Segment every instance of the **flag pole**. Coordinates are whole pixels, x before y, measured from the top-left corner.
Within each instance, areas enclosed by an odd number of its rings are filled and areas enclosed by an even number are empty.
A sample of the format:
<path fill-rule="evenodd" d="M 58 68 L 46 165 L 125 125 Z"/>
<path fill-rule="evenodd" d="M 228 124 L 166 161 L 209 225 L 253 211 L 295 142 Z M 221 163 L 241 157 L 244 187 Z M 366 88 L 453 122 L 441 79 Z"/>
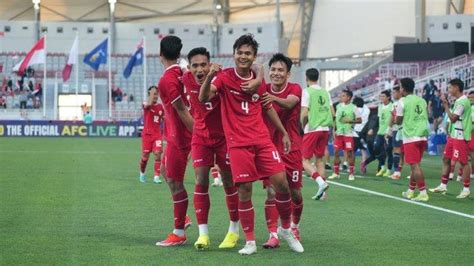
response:
<path fill-rule="evenodd" d="M 54 96 L 53 117 L 54 120 L 58 119 L 58 72 L 55 72 L 55 77 L 54 92 Z"/>
<path fill-rule="evenodd" d="M 147 60 L 146 51 L 147 53 L 146 46 L 146 38 L 144 34 L 143 36 L 143 69 L 144 79 L 143 96 L 143 100 L 144 102 L 146 97 L 147 91 Z"/>
<path fill-rule="evenodd" d="M 76 82 L 76 96 L 78 95 L 79 77 L 79 44 L 79 31 L 76 31 L 77 46 L 76 61 L 75 70 Z"/>
<path fill-rule="evenodd" d="M 47 72 L 46 68 L 47 62 L 47 36 L 45 32 L 44 37 L 44 43 L 45 59 L 43 73 L 44 77 L 43 78 L 42 99 L 43 103 L 43 118 L 46 118 L 46 101 L 47 83 Z"/>
<path fill-rule="evenodd" d="M 93 120 L 97 119 L 96 118 L 96 110 L 97 109 L 96 102 L 96 96 L 95 79 L 95 72 L 92 72 L 92 112 Z"/>
<path fill-rule="evenodd" d="M 108 52 L 107 54 L 108 58 L 108 82 L 109 100 L 109 120 L 113 119 L 112 118 L 112 86 L 111 67 L 111 45 L 110 32 L 109 30 L 108 42 L 107 40 Z"/>

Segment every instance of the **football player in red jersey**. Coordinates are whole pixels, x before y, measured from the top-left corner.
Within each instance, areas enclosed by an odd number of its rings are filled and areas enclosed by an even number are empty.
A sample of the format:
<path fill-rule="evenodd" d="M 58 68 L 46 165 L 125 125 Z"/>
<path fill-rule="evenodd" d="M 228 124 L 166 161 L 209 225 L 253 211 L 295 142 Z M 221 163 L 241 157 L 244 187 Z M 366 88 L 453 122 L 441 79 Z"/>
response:
<path fill-rule="evenodd" d="M 164 118 L 164 110 L 162 105 L 158 101 L 158 94 L 156 85 L 148 88 L 148 100 L 143 104 L 144 118 L 144 127 L 142 133 L 142 154 L 140 164 L 140 174 L 139 178 L 140 182 L 145 183 L 146 181 L 145 172 L 150 153 L 153 152 L 155 156 L 154 171 L 154 183 L 161 184 L 160 173 L 162 150 L 162 130 L 161 126 Z"/>
<path fill-rule="evenodd" d="M 184 230 L 189 219 L 186 215 L 188 204 L 188 195 L 183 183 L 188 158 L 191 148 L 191 139 L 193 124 L 193 119 L 187 107 L 187 101 L 182 82 L 182 77 L 183 73 L 181 68 L 177 63 L 180 56 L 182 45 L 181 39 L 175 36 L 170 35 L 162 39 L 160 43 L 160 58 L 165 70 L 158 84 L 159 95 L 163 103 L 165 111 L 166 135 L 167 144 L 164 157 L 165 177 L 172 195 L 174 210 L 174 231 L 164 240 L 156 243 L 157 246 L 171 246 L 182 245 L 186 243 L 186 238 Z"/>
<path fill-rule="evenodd" d="M 263 98 L 264 104 L 272 104 L 282 123 L 289 135 L 291 142 L 291 149 L 289 153 L 285 154 L 281 133 L 277 131 L 273 125 L 267 122 L 272 140 L 280 154 L 286 170 L 286 176 L 290 189 L 292 201 L 292 219 L 291 228 L 296 238 L 299 239 L 299 231 L 298 227 L 303 207 L 303 201 L 301 193 L 302 181 L 302 168 L 303 170 L 301 147 L 302 141 L 301 130 L 301 126 L 299 121 L 301 109 L 300 103 L 302 94 L 302 89 L 298 84 L 289 82 L 290 73 L 292 65 L 292 60 L 279 52 L 270 59 L 269 64 L 270 69 L 269 74 L 271 83 L 267 85 L 267 92 Z M 267 199 L 265 203 L 265 215 L 270 236 L 268 241 L 262 246 L 265 248 L 275 248 L 279 246 L 279 241 L 277 231 L 278 214 L 275 203 L 275 190 L 271 184 L 265 184 L 267 191 Z"/>
<path fill-rule="evenodd" d="M 253 182 L 269 176 L 276 192 L 275 201 L 281 220 L 281 227 L 278 231 L 280 236 L 286 240 L 292 250 L 303 253 L 303 248 L 290 229 L 291 221 L 291 201 L 290 190 L 286 179 L 285 168 L 277 149 L 271 140 L 269 132 L 263 117 L 263 111 L 282 135 L 285 153 L 290 152 L 290 139 L 277 114 L 270 104 L 263 106 L 262 99 L 267 90 L 264 81 L 255 93 L 248 93 L 241 86 L 255 78 L 255 73 L 250 69 L 257 56 L 258 44 L 251 34 L 246 34 L 238 38 L 233 45 L 233 51 L 235 67 L 225 69 L 219 72 L 220 67 L 213 64 L 200 90 L 199 98 L 200 102 L 207 102 L 217 95 L 221 101 L 221 113 L 224 131 L 227 143 L 234 183 L 238 185 L 239 203 L 239 217 L 247 242 L 243 249 L 239 250 L 239 254 L 250 255 L 257 252 L 254 231 L 254 211 L 251 199 Z"/>
<path fill-rule="evenodd" d="M 208 225 L 208 216 L 210 207 L 209 190 L 209 174 L 211 167 L 217 164 L 222 174 L 222 180 L 226 196 L 226 201 L 230 219 L 230 224 L 227 235 L 224 240 L 219 246 L 219 248 L 234 248 L 239 238 L 238 194 L 237 189 L 233 182 L 229 162 L 227 156 L 227 147 L 222 124 L 220 107 L 221 101 L 217 96 L 207 102 L 201 103 L 198 98 L 200 88 L 210 70 L 210 55 L 206 48 L 202 47 L 197 47 L 188 52 L 189 70 L 183 74 L 183 82 L 188 99 L 190 103 L 194 120 L 193 134 L 191 144 L 192 147 L 191 151 L 196 179 L 196 183 L 194 193 L 194 207 L 199 229 L 199 237 L 194 245 L 197 250 L 205 250 L 209 248 L 210 244 Z"/>

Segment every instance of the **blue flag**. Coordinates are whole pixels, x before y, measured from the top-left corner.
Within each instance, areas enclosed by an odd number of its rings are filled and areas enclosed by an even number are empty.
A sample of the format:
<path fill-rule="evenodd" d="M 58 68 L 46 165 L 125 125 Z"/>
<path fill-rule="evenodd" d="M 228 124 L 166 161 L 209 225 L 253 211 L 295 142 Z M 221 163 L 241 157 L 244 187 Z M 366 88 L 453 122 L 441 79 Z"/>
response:
<path fill-rule="evenodd" d="M 108 38 L 96 47 L 89 53 L 85 56 L 83 62 L 91 67 L 96 71 L 99 69 L 100 64 L 106 64 L 107 62 L 108 42 Z"/>
<path fill-rule="evenodd" d="M 130 59 L 126 67 L 123 72 L 124 77 L 127 78 L 131 75 L 133 68 L 134 67 L 143 64 L 143 47 L 139 46 L 138 48 Z"/>

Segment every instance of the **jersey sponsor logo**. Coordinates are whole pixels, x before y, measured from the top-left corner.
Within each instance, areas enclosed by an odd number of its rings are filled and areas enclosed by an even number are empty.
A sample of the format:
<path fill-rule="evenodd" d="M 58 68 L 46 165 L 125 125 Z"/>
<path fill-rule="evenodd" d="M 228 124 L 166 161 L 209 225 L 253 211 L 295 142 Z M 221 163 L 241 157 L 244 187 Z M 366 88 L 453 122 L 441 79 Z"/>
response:
<path fill-rule="evenodd" d="M 241 93 L 232 89 L 231 88 L 230 92 L 237 95 L 241 95 Z"/>
<path fill-rule="evenodd" d="M 239 174 L 238 177 L 241 178 L 249 177 L 251 175 L 247 174 Z"/>

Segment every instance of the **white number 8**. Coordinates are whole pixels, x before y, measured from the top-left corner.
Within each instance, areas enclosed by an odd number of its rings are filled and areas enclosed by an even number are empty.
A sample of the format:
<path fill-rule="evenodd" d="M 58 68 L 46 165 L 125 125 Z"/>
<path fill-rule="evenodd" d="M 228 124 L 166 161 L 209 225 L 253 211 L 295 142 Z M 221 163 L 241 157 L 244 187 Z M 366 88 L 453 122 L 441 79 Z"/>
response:
<path fill-rule="evenodd" d="M 456 158 L 459 158 L 459 150 L 454 150 L 453 156 Z"/>
<path fill-rule="evenodd" d="M 249 106 L 247 101 L 243 101 L 241 104 L 241 107 L 245 112 L 246 113 L 248 114 L 249 112 Z"/>
<path fill-rule="evenodd" d="M 292 176 L 292 181 L 294 182 L 298 182 L 299 178 L 299 171 L 293 171 Z"/>

